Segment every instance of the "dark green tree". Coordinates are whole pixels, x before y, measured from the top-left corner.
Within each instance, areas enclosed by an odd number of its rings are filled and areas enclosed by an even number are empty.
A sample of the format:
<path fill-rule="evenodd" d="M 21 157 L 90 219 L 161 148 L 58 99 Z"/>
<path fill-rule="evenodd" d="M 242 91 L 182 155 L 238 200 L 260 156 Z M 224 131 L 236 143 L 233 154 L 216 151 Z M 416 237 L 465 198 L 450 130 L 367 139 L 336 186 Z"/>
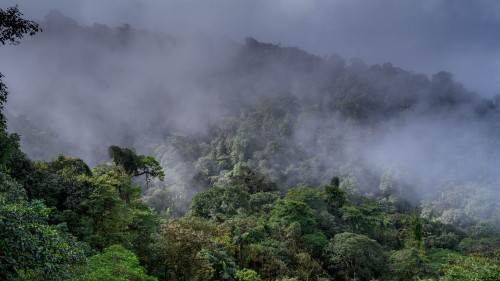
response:
<path fill-rule="evenodd" d="M 0 123 L 0 171 L 5 172 L 9 174 L 13 172 L 13 165 L 15 165 L 15 161 L 17 156 L 21 154 L 19 143 L 19 136 L 16 134 L 9 134 Z M 3 114 L 2 116 L 0 118 L 3 118 Z M 0 113 L 1 116 L 1 110 Z"/>
<path fill-rule="evenodd" d="M 205 218 L 208 218 L 220 220 L 224 220 L 239 213 L 244 213 L 248 212 L 249 208 L 250 195 L 239 187 L 234 187 L 230 186 L 228 187 L 213 187 L 199 193 L 193 198 L 191 208 L 193 215 Z"/>
<path fill-rule="evenodd" d="M 341 189 L 340 188 L 340 181 L 338 177 L 333 177 L 330 184 L 324 187 L 325 200 L 328 204 L 329 208 L 330 206 L 331 211 L 337 214 L 339 213 L 339 209 L 347 202 L 347 197 L 346 192 Z"/>
<path fill-rule="evenodd" d="M 69 276 L 69 265 L 83 262 L 84 257 L 82 245 L 66 232 L 64 225 L 55 226 L 48 223 L 48 218 L 51 210 L 39 201 L 27 201 L 23 193 L 23 189 L 5 174 L 0 174 L 0 230 L 0 280 L 10 280 L 17 277 L 23 280 L 62 280 Z"/>
<path fill-rule="evenodd" d="M 137 177 L 143 175 L 147 176 L 146 177 L 147 188 L 151 179 L 152 178 L 157 178 L 160 180 L 164 180 L 165 175 L 161 166 L 155 158 L 151 156 L 139 155 L 132 149 L 128 148 L 121 148 L 117 146 L 113 145 L 108 148 L 108 153 L 109 157 L 113 160 L 116 165 L 123 168 L 126 173 L 133 177 Z"/>
<path fill-rule="evenodd" d="M 275 183 L 267 181 L 264 175 L 261 171 L 257 169 L 253 169 L 249 166 L 245 164 L 238 163 L 234 168 L 231 175 L 231 179 L 230 184 L 241 188 L 247 192 L 250 193 L 276 191 L 277 187 Z"/>
<path fill-rule="evenodd" d="M 6 42 L 10 42 L 12 44 L 19 44 L 19 39 L 23 38 L 24 34 L 34 35 L 42 29 L 39 26 L 36 22 L 28 20 L 22 18 L 23 14 L 19 10 L 17 5 L 13 6 L 6 9 L 7 10 L 0 9 L 0 44 L 5 45 Z"/>
<path fill-rule="evenodd" d="M 333 274 L 337 275 L 339 279 L 348 280 L 359 278 L 362 280 L 369 280 L 380 277 L 385 272 L 385 261 L 384 252 L 382 248 L 376 241 L 371 239 L 364 235 L 345 232 L 334 236 L 326 247 L 324 253 L 327 265 Z"/>
<path fill-rule="evenodd" d="M 421 250 L 414 248 L 408 248 L 392 252 L 389 257 L 389 270 L 392 280 L 415 280 L 420 277 L 423 277 L 427 270 L 426 267 L 427 267 L 426 258 L 424 254 Z"/>
<path fill-rule="evenodd" d="M 281 199 L 276 202 L 275 207 L 272 211 L 270 220 L 275 224 L 284 227 L 288 227 L 295 223 L 297 223 L 300 228 L 300 232 L 303 234 L 309 234 L 315 232 L 317 224 L 314 218 L 314 215 L 311 208 L 305 203 L 298 201 L 290 199 Z"/>

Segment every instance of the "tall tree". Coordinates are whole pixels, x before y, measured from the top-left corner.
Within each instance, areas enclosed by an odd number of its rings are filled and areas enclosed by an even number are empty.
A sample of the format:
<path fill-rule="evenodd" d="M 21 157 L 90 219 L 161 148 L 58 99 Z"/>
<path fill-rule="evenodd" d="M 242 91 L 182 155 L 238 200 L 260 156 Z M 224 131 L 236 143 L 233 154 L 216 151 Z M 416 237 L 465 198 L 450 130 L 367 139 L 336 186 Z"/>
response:
<path fill-rule="evenodd" d="M 133 177 L 144 175 L 146 176 L 146 183 L 148 188 L 151 178 L 157 178 L 163 180 L 165 175 L 161 166 L 155 158 L 151 156 L 139 155 L 132 149 L 128 148 L 121 148 L 117 146 L 113 145 L 108 148 L 108 153 L 109 157 L 113 160 L 116 165 L 123 168 L 127 174 Z"/>

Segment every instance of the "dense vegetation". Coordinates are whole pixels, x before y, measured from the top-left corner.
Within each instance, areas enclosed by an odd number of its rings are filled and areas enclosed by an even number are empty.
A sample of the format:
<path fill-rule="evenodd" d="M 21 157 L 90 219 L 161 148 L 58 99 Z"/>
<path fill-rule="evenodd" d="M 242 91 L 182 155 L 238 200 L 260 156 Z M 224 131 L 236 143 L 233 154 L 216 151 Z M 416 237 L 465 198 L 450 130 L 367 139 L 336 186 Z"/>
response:
<path fill-rule="evenodd" d="M 494 167 L 487 169 L 475 160 L 491 161 L 479 152 L 487 151 L 496 156 L 500 111 L 497 98 L 487 99 L 467 91 L 446 72 L 437 73 L 431 79 L 402 70 L 389 64 L 368 66 L 357 60 L 348 65 L 338 56 L 322 59 L 297 49 L 262 43 L 248 37 L 245 44 L 239 47 L 227 69 L 200 83 L 216 89 L 220 79 L 233 82 L 227 85 L 235 94 L 224 101 L 228 111 L 202 133 L 184 132 L 161 126 L 155 130 L 166 130 L 165 139 L 153 144 L 152 156 L 139 154 L 133 149 L 113 145 L 108 148 L 108 161 L 91 168 L 81 159 L 60 155 L 48 160 L 32 160 L 21 151 L 19 135 L 8 131 L 1 111 L 0 141 L 0 280 L 322 280 L 500 280 L 500 210 L 498 190 L 499 179 Z M 370 145 L 412 127 L 420 133 L 457 136 L 457 124 L 488 141 L 479 143 L 445 138 L 440 145 L 426 146 L 427 150 L 388 162 L 384 156 L 363 158 L 373 150 L 392 155 L 390 150 Z M 95 27 L 83 29 L 73 23 L 65 27 L 96 36 L 106 31 L 114 45 L 123 46 L 129 36 L 159 36 L 140 31 Z M 22 22 L 28 29 L 6 25 L 2 19 L 2 29 L 14 28 L 18 33 L 7 33 L 5 42 L 39 30 L 34 22 Z M 261 86 L 271 71 L 284 82 L 272 90 Z M 400 146 L 399 153 L 404 154 L 405 150 L 429 140 L 424 135 L 420 140 Z M 22 126 L 28 138 L 36 138 L 39 132 L 36 128 L 29 129 L 25 120 Z M 404 162 L 420 154 L 436 156 L 430 161 Z M 14 9 L 0 12 L 1 17 L 19 18 L 23 15 Z M 0 82 L 0 107 L 6 101 L 7 87 Z M 482 146 L 480 150 L 466 146 L 473 143 Z M 48 32 L 68 32 L 47 27 Z"/>

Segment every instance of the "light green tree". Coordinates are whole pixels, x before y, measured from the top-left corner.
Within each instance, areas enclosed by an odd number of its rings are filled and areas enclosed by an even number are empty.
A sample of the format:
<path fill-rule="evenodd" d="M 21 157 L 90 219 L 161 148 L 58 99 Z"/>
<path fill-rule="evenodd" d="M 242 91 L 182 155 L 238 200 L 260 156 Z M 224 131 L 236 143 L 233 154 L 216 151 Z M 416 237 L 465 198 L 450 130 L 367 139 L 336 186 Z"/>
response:
<path fill-rule="evenodd" d="M 157 281 L 157 278 L 147 274 L 146 269 L 139 265 L 139 261 L 133 252 L 127 250 L 120 245 L 113 245 L 103 250 L 103 252 L 90 257 L 86 265 L 81 268 L 81 275 L 76 277 L 73 281 L 99 281 L 103 280 L 112 281 L 127 281 L 131 280 L 144 281 Z"/>

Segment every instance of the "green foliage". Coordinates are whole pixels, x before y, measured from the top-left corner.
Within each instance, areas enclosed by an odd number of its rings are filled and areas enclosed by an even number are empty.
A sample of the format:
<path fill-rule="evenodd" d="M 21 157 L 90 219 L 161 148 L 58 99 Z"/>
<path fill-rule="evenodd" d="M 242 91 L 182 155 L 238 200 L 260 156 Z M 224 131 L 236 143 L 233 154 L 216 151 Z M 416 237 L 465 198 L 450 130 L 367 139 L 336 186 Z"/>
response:
<path fill-rule="evenodd" d="M 444 224 L 438 221 L 424 221 L 423 225 L 423 231 L 425 235 L 423 237 L 424 245 L 429 248 L 437 248 L 456 249 L 457 246 L 464 234 L 452 225 Z M 405 220 L 405 224 L 406 222 L 409 220 Z"/>
<path fill-rule="evenodd" d="M 5 129 L 6 125 L 6 119 L 3 113 L 4 104 L 6 103 L 8 94 L 7 87 L 3 82 L 2 79 L 4 76 L 1 72 L 0 75 L 0 127 L 2 130 Z"/>
<path fill-rule="evenodd" d="M 318 257 L 320 256 L 324 248 L 328 243 L 328 239 L 327 238 L 322 232 L 318 231 L 309 234 L 305 234 L 305 235 L 301 237 L 301 241 L 307 249 L 311 252 L 313 256 Z"/>
<path fill-rule="evenodd" d="M 268 192 L 277 190 L 277 187 L 275 183 L 267 181 L 264 175 L 258 170 L 253 169 L 247 165 L 239 163 L 235 165 L 231 175 L 230 185 L 241 188 L 243 190 L 249 193 Z"/>
<path fill-rule="evenodd" d="M 259 276 L 254 270 L 248 269 L 244 268 L 246 269 L 238 270 L 236 273 L 236 280 L 239 281 L 262 281 L 262 280 Z"/>
<path fill-rule="evenodd" d="M 435 248 L 433 249 L 428 250 L 429 266 L 430 271 L 434 273 L 433 275 L 437 276 L 442 266 L 448 262 L 448 257 L 451 255 L 457 253 L 448 249 L 443 249 Z"/>
<path fill-rule="evenodd" d="M 201 252 L 201 256 L 207 259 L 210 263 L 214 271 L 214 273 L 211 280 L 215 281 L 224 280 L 235 280 L 237 277 L 238 268 L 234 261 L 228 256 L 226 252 L 222 251 L 210 251 L 206 250 Z"/>
<path fill-rule="evenodd" d="M 414 248 L 407 248 L 400 250 L 391 252 L 389 259 L 389 270 L 392 280 L 415 280 L 418 278 L 423 277 L 426 272 L 427 262 L 426 258 L 423 252 L 418 249 Z"/>
<path fill-rule="evenodd" d="M 148 207 L 142 204 L 136 204 L 132 209 L 132 218 L 126 229 L 124 234 L 123 245 L 134 252 L 137 256 L 142 264 L 148 268 L 153 266 L 153 257 L 156 250 L 154 246 L 158 234 L 160 230 L 160 224 L 161 222 L 159 216 L 152 210 Z"/>
<path fill-rule="evenodd" d="M 472 226 L 470 227 L 466 230 L 468 234 L 471 238 L 487 238 L 500 237 L 500 226 L 496 224 L 492 221 L 487 221 L 483 220 Z"/>
<path fill-rule="evenodd" d="M 500 264 L 498 258 L 488 258 L 477 256 L 459 256 L 461 255 L 450 255 L 447 264 L 443 266 L 442 270 L 443 274 L 439 280 L 449 281 L 474 280 L 478 280 L 491 281 L 500 280 Z"/>
<path fill-rule="evenodd" d="M 161 163 L 151 156 L 139 155 L 132 149 L 110 146 L 108 153 L 113 162 L 90 169 L 82 160 L 61 155 L 48 162 L 32 162 L 19 150 L 19 135 L 6 133 L 4 116 L 0 117 L 0 279 L 32 280 L 73 278 L 77 280 L 157 280 L 151 274 L 162 280 L 372 280 L 408 280 L 442 276 L 443 280 L 498 280 L 498 196 L 494 193 L 497 182 L 489 179 L 466 183 L 459 177 L 439 195 L 419 206 L 413 206 L 403 198 L 421 198 L 412 192 L 413 187 L 400 180 L 398 166 L 381 172 L 352 157 L 357 144 L 377 143 L 377 129 L 398 130 L 396 118 L 414 112 L 446 115 L 441 111 L 460 105 L 460 123 L 475 112 L 477 103 L 483 102 L 482 114 L 490 120 L 499 119 L 497 101 L 481 100 L 454 83 L 449 73 L 437 73 L 431 81 L 387 64 L 369 67 L 357 60 L 347 67 L 341 61 L 334 66 L 297 49 L 261 43 L 250 38 L 237 56 L 238 72 L 249 74 L 248 79 L 229 79 L 252 86 L 235 92 L 226 102 L 237 104 L 221 122 L 211 125 L 203 136 L 173 133 L 154 151 Z M 294 83 L 259 97 L 258 88 L 269 80 L 264 69 L 270 66 L 276 71 L 284 67 Z M 0 21 L 0 43 L 16 42 L 25 33 L 38 31 L 36 24 L 22 33 L 4 33 L 6 22 Z M 0 111 L 6 101 L 7 91 L 0 73 Z M 95 254 L 82 266 L 84 245 L 76 242 L 72 235 L 89 246 L 88 254 Z M 146 176 L 146 191 L 133 184 L 132 177 Z M 316 74 L 321 72 L 327 81 L 301 78 L 303 74 Z M 9 10 L 12 18 L 21 16 L 16 7 L 0 13 L 3 17 Z M 142 202 L 146 202 L 165 217 L 163 221 Z M 314 88 L 306 95 L 295 95 L 304 86 L 307 91 L 310 84 Z M 134 33 L 129 27 L 116 30 L 121 35 Z M 482 122 L 488 132 L 497 125 Z M 458 256 L 450 248 L 472 256 Z M 190 202 L 191 213 L 184 215 Z M 76 30 L 87 32 L 95 27 Z M 278 184 L 287 192 L 277 191 Z M 363 152 L 371 147 L 359 147 Z"/>
<path fill-rule="evenodd" d="M 12 172 L 12 167 L 16 158 L 16 155 L 21 153 L 19 149 L 19 136 L 16 134 L 11 134 L 7 133 L 4 128 L 0 126 L 0 172 L 8 172 L 6 173 Z"/>
<path fill-rule="evenodd" d="M 449 186 L 445 189 L 442 195 L 437 200 L 425 202 L 423 213 L 427 219 L 436 220 L 448 224 L 465 227 L 472 226 L 481 221 L 490 221 L 497 224 L 500 217 L 497 205 L 498 201 L 498 197 L 495 191 L 495 184 L 490 182 L 483 183 L 481 182 L 467 182 L 462 184 Z"/>
<path fill-rule="evenodd" d="M 258 192 L 260 193 L 251 194 L 249 203 L 251 212 L 254 213 L 270 213 L 272 209 L 274 206 L 275 201 L 281 198 L 282 198 L 282 194 L 279 192 Z"/>
<path fill-rule="evenodd" d="M 318 280 L 318 276 L 320 272 L 321 268 L 321 266 L 317 261 L 313 259 L 309 253 L 304 252 L 296 255 L 297 266 L 295 272 L 295 273 L 300 280 Z"/>
<path fill-rule="evenodd" d="M 384 252 L 381 246 L 375 241 L 363 235 L 345 232 L 336 235 L 331 239 L 329 244 L 325 248 L 324 255 L 327 266 L 332 273 L 345 280 L 350 280 L 356 277 L 366 280 L 379 277 L 386 271 Z"/>
<path fill-rule="evenodd" d="M 194 280 L 210 280 L 215 274 L 208 257 L 203 255 L 202 250 L 205 249 L 209 250 L 213 248 L 214 244 L 212 238 L 217 235 L 217 230 L 212 223 L 201 220 L 203 219 L 192 217 L 188 217 L 178 220 L 172 220 L 163 226 L 159 239 L 156 246 L 158 255 L 157 259 L 159 263 L 158 266 L 164 269 L 157 274 L 161 276 L 166 280 L 177 280 L 181 281 Z"/>
<path fill-rule="evenodd" d="M 26 193 L 20 184 L 13 179 L 7 174 L 0 172 L 0 195 L 6 203 L 15 203 L 26 199 Z"/>
<path fill-rule="evenodd" d="M 421 221 L 419 217 L 415 215 L 411 215 L 409 220 L 410 232 L 409 231 L 410 236 L 410 240 L 414 243 L 418 245 L 421 243 L 423 235 L 423 230 Z"/>
<path fill-rule="evenodd" d="M 267 239 L 262 241 L 248 245 L 245 252 L 245 261 L 242 266 L 246 268 L 250 268 L 256 270 L 260 275 L 263 280 L 273 280 L 287 275 L 289 270 L 286 264 L 290 262 L 291 256 L 290 249 L 287 248 L 285 243 L 271 239 Z"/>
<path fill-rule="evenodd" d="M 227 186 L 229 187 L 217 187 L 211 188 L 199 193 L 193 198 L 191 208 L 193 215 L 205 218 L 218 219 L 223 220 L 240 213 L 246 213 L 249 209 L 249 205 L 250 195 L 238 187 Z"/>
<path fill-rule="evenodd" d="M 82 218 L 82 230 L 84 239 L 94 248 L 101 249 L 119 243 L 124 243 L 125 236 L 125 232 L 132 219 L 132 211 L 121 197 L 129 194 L 130 179 L 113 169 L 108 170 L 107 169 L 94 169 L 95 176 L 89 179 L 93 187 L 91 194 L 82 203 L 83 207 L 87 210 Z"/>
<path fill-rule="evenodd" d="M 165 175 L 163 171 L 161 166 L 154 157 L 150 156 L 144 156 L 140 155 L 139 158 L 139 172 L 135 174 L 138 176 L 144 174 L 148 177 L 157 178 L 162 181 L 164 180 Z"/>
<path fill-rule="evenodd" d="M 53 220 L 60 222 L 65 221 L 67 217 L 71 217 L 74 213 L 83 211 L 81 207 L 81 202 L 88 198 L 92 189 L 88 179 L 91 175 L 91 171 L 88 167 L 82 160 L 61 155 L 49 162 L 37 162 L 28 169 L 25 181 L 25 185 L 29 198 L 34 199 L 43 199 L 48 206 L 56 209 L 53 215 Z M 75 222 L 73 221 L 68 225 L 71 230 Z"/>
<path fill-rule="evenodd" d="M 325 200 L 328 204 L 329 208 L 334 212 L 339 210 L 343 205 L 347 203 L 347 199 L 346 192 L 339 187 L 340 183 L 339 184 L 339 179 L 338 177 L 334 177 L 331 184 L 324 187 L 324 194 Z"/>
<path fill-rule="evenodd" d="M 61 280 L 68 276 L 68 265 L 79 263 L 84 259 L 82 247 L 65 230 L 64 226 L 53 226 L 48 224 L 48 217 L 51 211 L 44 204 L 39 201 L 28 202 L 21 198 L 13 201 L 13 196 L 1 192 L 0 197 L 0 249 L 0 279 L 7 279 L 19 276 L 26 280 Z"/>
<path fill-rule="evenodd" d="M 116 165 L 123 168 L 127 174 L 133 177 L 141 176 L 142 175 L 146 175 L 146 180 L 148 184 L 150 180 L 150 177 L 154 178 L 158 178 L 160 180 L 164 180 L 165 175 L 161 166 L 155 158 L 151 156 L 137 155 L 133 149 L 127 148 L 121 148 L 117 146 L 113 145 L 108 148 L 108 153 L 109 157 L 113 160 Z"/>
<path fill-rule="evenodd" d="M 76 177 L 81 176 L 91 176 L 92 173 L 89 167 L 82 160 L 77 158 L 67 157 L 63 155 L 60 155 L 48 163 L 48 168 L 53 171 L 59 174 L 68 180 L 75 180 Z"/>
<path fill-rule="evenodd" d="M 323 211 L 327 210 L 327 205 L 320 192 L 314 189 L 305 187 L 294 187 L 296 188 L 289 189 L 285 198 L 305 203 L 312 209 L 318 211 Z"/>
<path fill-rule="evenodd" d="M 138 156 L 135 151 L 129 148 L 121 148 L 117 146 L 113 145 L 108 148 L 108 155 L 114 162 L 118 166 L 122 167 L 125 171 L 127 173 L 132 176 L 138 172 L 139 166 Z"/>
<path fill-rule="evenodd" d="M 312 233 L 316 228 L 317 223 L 316 222 L 311 208 L 305 203 L 298 201 L 290 199 L 281 199 L 276 202 L 275 207 L 272 211 L 270 220 L 275 223 L 284 227 L 288 227 L 294 223 L 297 223 L 300 227 L 300 232 L 306 234 Z"/>
<path fill-rule="evenodd" d="M 350 204 L 345 204 L 340 210 L 341 218 L 347 225 L 347 229 L 352 232 L 361 233 L 377 239 L 381 240 L 388 225 L 388 219 L 386 215 L 379 204 L 363 199 L 363 202 L 357 206 Z"/>
<path fill-rule="evenodd" d="M 127 250 L 120 245 L 114 245 L 104 249 L 102 253 L 97 254 L 89 258 L 88 262 L 80 269 L 81 275 L 69 280 L 82 281 L 98 281 L 102 280 L 117 281 L 137 280 L 138 281 L 154 281 L 158 279 L 147 274 L 146 269 L 139 265 L 139 261 L 133 252 Z"/>
<path fill-rule="evenodd" d="M 458 249 L 461 253 L 466 254 L 481 253 L 484 255 L 492 254 L 496 252 L 500 252 L 500 237 L 487 238 L 483 238 L 477 239 L 467 237 L 462 240 L 458 245 Z"/>

